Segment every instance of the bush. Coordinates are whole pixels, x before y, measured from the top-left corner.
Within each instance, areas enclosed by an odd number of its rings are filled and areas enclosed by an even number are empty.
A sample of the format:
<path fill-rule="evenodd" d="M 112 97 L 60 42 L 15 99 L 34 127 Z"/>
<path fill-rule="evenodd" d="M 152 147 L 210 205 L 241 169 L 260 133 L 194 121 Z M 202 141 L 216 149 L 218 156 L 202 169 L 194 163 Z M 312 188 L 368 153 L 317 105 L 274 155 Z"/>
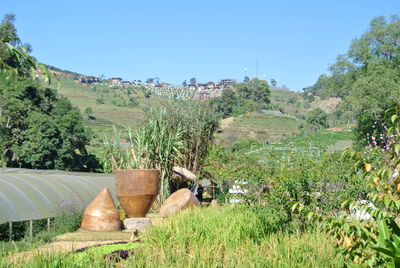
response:
<path fill-rule="evenodd" d="M 104 104 L 105 103 L 103 97 L 99 97 L 101 98 L 96 98 L 96 104 Z"/>
<path fill-rule="evenodd" d="M 328 125 L 327 114 L 320 108 L 316 108 L 307 113 L 306 118 L 306 122 L 309 124 L 314 126 L 318 128 L 324 128 L 328 127 Z"/>

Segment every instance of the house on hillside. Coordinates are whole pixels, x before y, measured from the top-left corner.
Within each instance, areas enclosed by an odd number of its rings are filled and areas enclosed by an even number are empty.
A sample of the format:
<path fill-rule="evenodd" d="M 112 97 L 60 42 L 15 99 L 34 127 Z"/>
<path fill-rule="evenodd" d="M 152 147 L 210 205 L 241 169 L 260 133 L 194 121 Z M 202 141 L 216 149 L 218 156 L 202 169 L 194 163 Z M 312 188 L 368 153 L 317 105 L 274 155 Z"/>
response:
<path fill-rule="evenodd" d="M 118 77 L 114 78 L 110 78 L 109 80 L 111 84 L 121 84 L 123 80 L 122 78 Z"/>
<path fill-rule="evenodd" d="M 164 82 L 160 83 L 159 83 L 155 85 L 155 87 L 159 87 L 159 88 L 163 87 L 167 87 L 172 86 L 171 84 Z"/>
<path fill-rule="evenodd" d="M 222 79 L 220 82 L 223 88 L 227 88 L 231 87 L 233 83 L 233 79 Z"/>
<path fill-rule="evenodd" d="M 100 82 L 100 79 L 96 77 L 90 76 L 88 77 L 80 77 L 79 82 L 83 84 L 96 84 Z"/>

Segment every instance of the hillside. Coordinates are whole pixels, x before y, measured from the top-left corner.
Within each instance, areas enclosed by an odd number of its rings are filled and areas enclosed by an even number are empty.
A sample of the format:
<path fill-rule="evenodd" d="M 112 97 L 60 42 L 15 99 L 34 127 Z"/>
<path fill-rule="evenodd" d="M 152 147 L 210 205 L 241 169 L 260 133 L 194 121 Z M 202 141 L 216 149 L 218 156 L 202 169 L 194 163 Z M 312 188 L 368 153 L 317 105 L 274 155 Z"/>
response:
<path fill-rule="evenodd" d="M 315 96 L 313 101 L 309 101 L 303 98 L 303 92 L 295 92 L 288 89 L 284 88 L 271 87 L 271 103 L 276 105 L 286 114 L 292 115 L 298 117 L 304 116 L 310 109 L 320 108 L 327 113 L 333 113 L 338 105 L 342 99 L 338 98 L 329 97 L 321 99 L 319 96 Z"/>
<path fill-rule="evenodd" d="M 145 117 L 146 111 L 172 101 L 150 93 L 147 88 L 131 85 L 110 85 L 105 83 L 83 84 L 75 81 L 77 74 L 70 72 L 62 72 L 55 70 L 59 81 L 55 86 L 60 94 L 68 99 L 79 108 L 84 118 L 85 125 L 90 127 L 98 137 L 102 137 L 104 132 L 110 132 L 114 124 L 118 127 L 127 126 L 135 128 L 141 124 Z M 218 143 L 230 145 L 236 141 L 247 138 L 251 138 L 263 143 L 279 140 L 299 133 L 298 127 L 303 121 L 309 110 L 319 107 L 329 113 L 333 112 L 340 99 L 330 98 L 322 100 L 318 97 L 311 102 L 303 98 L 303 94 L 284 88 L 271 87 L 271 104 L 282 112 L 281 114 L 264 111 L 255 112 L 240 116 L 236 118 L 225 119 L 222 123 L 221 131 L 216 136 Z"/>
<path fill-rule="evenodd" d="M 158 106 L 167 100 L 152 96 L 146 99 L 140 90 L 119 89 L 113 88 L 103 85 L 86 86 L 67 78 L 61 78 L 58 90 L 59 93 L 70 100 L 72 104 L 79 108 L 85 118 L 85 124 L 91 127 L 96 134 L 101 135 L 103 132 L 111 129 L 113 125 L 136 127 L 141 124 L 144 118 L 146 109 Z M 87 108 L 91 108 L 92 112 L 89 117 L 85 112 Z M 133 100 L 133 104 L 128 103 Z"/>
<path fill-rule="evenodd" d="M 239 140 L 249 138 L 254 139 L 261 143 L 271 142 L 273 141 L 280 140 L 293 135 L 299 132 L 298 127 L 300 120 L 292 116 L 269 114 L 258 112 L 254 112 L 247 114 L 234 118 L 228 118 L 223 120 L 221 129 L 217 135 L 217 142 L 228 146 Z"/>

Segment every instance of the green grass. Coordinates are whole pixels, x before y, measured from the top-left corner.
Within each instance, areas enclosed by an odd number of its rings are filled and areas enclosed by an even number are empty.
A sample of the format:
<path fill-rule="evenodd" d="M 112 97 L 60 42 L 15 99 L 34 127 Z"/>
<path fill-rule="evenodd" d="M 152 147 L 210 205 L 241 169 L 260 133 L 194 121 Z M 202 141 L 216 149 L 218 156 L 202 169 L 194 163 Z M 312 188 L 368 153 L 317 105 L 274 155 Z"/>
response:
<path fill-rule="evenodd" d="M 342 151 L 346 148 L 351 147 L 352 144 L 353 134 L 350 128 L 344 125 L 342 131 L 335 131 L 323 130 L 308 134 L 299 134 L 281 141 L 265 145 L 252 146 L 247 153 L 259 155 L 263 159 L 271 158 L 271 154 L 276 159 L 289 159 L 293 157 L 320 157 L 322 153 L 327 152 Z"/>
<path fill-rule="evenodd" d="M 290 234 L 286 232 L 269 233 L 268 222 L 261 220 L 260 216 L 248 208 L 218 207 L 220 208 L 200 208 L 188 209 L 172 216 L 142 234 L 141 242 L 123 245 L 105 246 L 87 251 L 87 253 L 41 255 L 20 267 L 103 267 L 108 265 L 112 266 L 112 263 L 106 264 L 102 255 L 117 249 L 133 249 L 133 256 L 126 261 L 121 263 L 122 267 L 343 267 L 345 264 L 341 256 L 336 254 L 334 248 L 335 240 L 326 234 L 316 231 Z"/>
<path fill-rule="evenodd" d="M 101 137 L 103 132 L 111 131 L 113 125 L 122 125 L 136 128 L 142 124 L 145 118 L 145 114 L 144 110 L 151 108 L 149 107 L 156 108 L 169 101 L 153 95 L 149 98 L 144 98 L 142 92 L 139 90 L 134 91 L 130 94 L 128 94 L 127 89 L 117 89 L 102 85 L 85 86 L 70 79 L 60 79 L 60 84 L 58 90 L 59 94 L 69 99 L 74 106 L 78 107 L 78 108 L 86 119 L 85 111 L 88 107 L 92 108 L 95 120 L 89 120 L 85 119 L 85 125 L 91 127 L 97 135 Z M 122 104 L 123 101 L 128 102 L 130 97 L 134 97 L 139 101 L 139 105 L 136 107 L 125 107 L 117 106 Z M 96 103 L 96 99 L 102 97 L 104 100 L 104 104 Z"/>
<path fill-rule="evenodd" d="M 188 210 L 176 215 L 145 233 L 143 237 L 143 245 L 136 252 L 133 258 L 128 261 L 128 265 L 135 267 L 145 266 L 150 267 L 271 267 L 337 267 L 343 264 L 341 257 L 336 255 L 334 248 L 334 239 L 322 233 L 315 232 L 288 234 L 283 232 L 272 234 L 268 234 L 268 223 L 263 222 L 254 212 L 246 208 L 220 207 L 222 208 L 199 208 Z"/>
<path fill-rule="evenodd" d="M 286 115 L 276 115 L 253 112 L 248 114 L 242 115 L 236 118 L 231 125 L 224 129 L 222 133 L 217 135 L 217 139 L 219 142 L 229 146 L 240 139 L 251 138 L 256 140 L 261 143 L 271 142 L 273 141 L 285 139 L 287 137 L 295 135 L 299 132 L 298 127 L 300 121 L 294 117 Z"/>

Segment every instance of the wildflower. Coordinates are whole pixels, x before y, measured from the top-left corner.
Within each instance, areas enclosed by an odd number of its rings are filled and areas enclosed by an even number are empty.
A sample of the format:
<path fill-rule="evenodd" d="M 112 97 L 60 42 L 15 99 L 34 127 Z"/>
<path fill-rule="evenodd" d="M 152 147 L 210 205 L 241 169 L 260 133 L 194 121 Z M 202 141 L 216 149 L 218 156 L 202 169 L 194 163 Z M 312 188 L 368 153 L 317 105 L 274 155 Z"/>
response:
<path fill-rule="evenodd" d="M 346 248 L 350 248 L 351 246 L 351 241 L 347 236 L 345 237 L 344 238 L 344 243 Z"/>

